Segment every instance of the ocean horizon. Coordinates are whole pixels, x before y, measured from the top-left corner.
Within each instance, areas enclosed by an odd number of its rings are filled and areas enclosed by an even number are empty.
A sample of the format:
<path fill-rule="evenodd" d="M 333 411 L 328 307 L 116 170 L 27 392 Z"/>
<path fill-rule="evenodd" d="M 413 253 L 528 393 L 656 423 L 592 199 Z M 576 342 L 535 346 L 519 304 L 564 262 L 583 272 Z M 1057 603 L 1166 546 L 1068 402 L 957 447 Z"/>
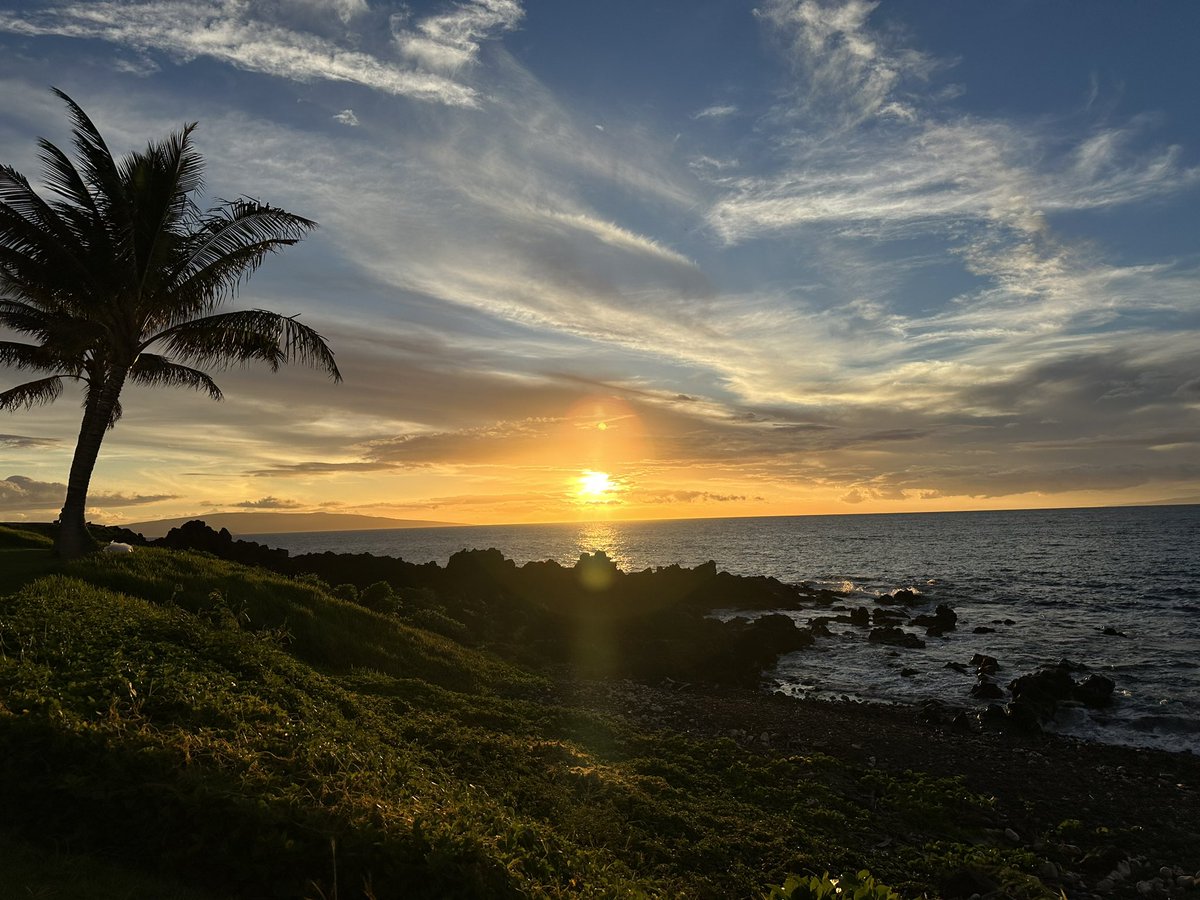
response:
<path fill-rule="evenodd" d="M 459 550 L 496 548 L 518 564 L 551 559 L 569 567 L 581 554 L 602 551 L 623 571 L 715 561 L 718 568 L 739 575 L 761 575 L 843 591 L 846 609 L 872 604 L 882 595 L 902 588 L 917 591 L 928 604 L 947 603 L 959 614 L 959 628 L 944 639 L 930 639 L 923 649 L 903 650 L 867 644 L 858 630 L 831 623 L 832 637 L 820 639 L 814 648 L 783 657 L 767 678 L 774 689 L 799 696 L 907 703 L 929 699 L 976 706 L 968 692 L 973 682 L 952 667 L 981 652 L 1001 661 L 1000 683 L 1066 658 L 1117 683 L 1114 707 L 1099 712 L 1067 707 L 1054 727 L 1062 732 L 1103 741 L 1200 752 L 1200 646 L 1193 626 L 1200 602 L 1200 504 L 1156 506 L 627 521 L 244 535 L 249 539 L 298 553 L 368 553 L 442 565 Z M 828 610 L 789 612 L 801 625 Z"/>

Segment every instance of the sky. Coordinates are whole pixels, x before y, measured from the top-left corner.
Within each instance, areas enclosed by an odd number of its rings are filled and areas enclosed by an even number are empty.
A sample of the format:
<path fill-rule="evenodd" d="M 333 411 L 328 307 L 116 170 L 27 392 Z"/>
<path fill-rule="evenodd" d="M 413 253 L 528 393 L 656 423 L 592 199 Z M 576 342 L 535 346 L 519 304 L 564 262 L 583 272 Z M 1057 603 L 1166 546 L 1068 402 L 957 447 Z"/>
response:
<path fill-rule="evenodd" d="M 0 2 L 0 160 L 39 182 L 36 137 L 70 146 L 68 118 L 51 85 L 72 95 L 121 154 L 197 120 L 196 145 L 207 161 L 207 205 L 244 194 L 319 221 L 319 230 L 262 266 L 232 302 L 299 316 L 332 344 L 344 383 L 301 368 L 216 371 L 224 401 L 180 390 L 126 388 L 123 419 L 107 438 L 92 483 L 90 515 L 98 522 L 129 522 L 223 510 L 333 511 L 465 523 L 887 512 L 1103 505 L 1200 499 L 1200 125 L 1195 113 L 1200 5 L 1189 0 L 958 3 L 951 0 L 570 1 L 200 0 Z M 78 391 L 50 406 L 0 415 L 0 520 L 46 520 L 58 513 L 80 419 Z M 0 387 L 25 375 L 0 368 Z"/>

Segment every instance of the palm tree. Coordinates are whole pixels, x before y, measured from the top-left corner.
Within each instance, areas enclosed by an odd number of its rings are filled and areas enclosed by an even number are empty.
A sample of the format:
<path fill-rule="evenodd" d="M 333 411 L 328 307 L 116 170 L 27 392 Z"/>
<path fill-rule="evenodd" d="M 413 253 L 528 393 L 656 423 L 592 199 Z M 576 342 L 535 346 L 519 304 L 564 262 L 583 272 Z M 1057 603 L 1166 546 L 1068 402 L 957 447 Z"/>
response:
<path fill-rule="evenodd" d="M 45 182 L 53 198 L 44 200 L 12 167 L 0 166 L 0 326 L 31 337 L 36 343 L 0 342 L 0 364 L 46 375 L 0 393 L 0 409 L 26 407 L 57 400 L 68 377 L 83 382 L 83 416 L 60 518 L 55 550 L 64 557 L 78 556 L 91 546 L 84 519 L 90 480 L 104 436 L 121 416 L 120 396 L 127 382 L 152 386 L 175 385 L 200 390 L 219 400 L 222 392 L 208 374 L 194 367 L 265 361 L 273 371 L 287 361 L 310 364 L 341 380 L 331 349 L 317 332 L 288 316 L 257 309 L 215 313 L 269 254 L 296 243 L 316 223 L 245 197 L 202 212 L 193 198 L 202 190 L 203 161 L 190 142 L 195 123 L 142 150 L 115 160 L 94 124 L 72 99 L 56 89 L 72 115 L 76 163 L 47 139 L 38 141 Z"/>

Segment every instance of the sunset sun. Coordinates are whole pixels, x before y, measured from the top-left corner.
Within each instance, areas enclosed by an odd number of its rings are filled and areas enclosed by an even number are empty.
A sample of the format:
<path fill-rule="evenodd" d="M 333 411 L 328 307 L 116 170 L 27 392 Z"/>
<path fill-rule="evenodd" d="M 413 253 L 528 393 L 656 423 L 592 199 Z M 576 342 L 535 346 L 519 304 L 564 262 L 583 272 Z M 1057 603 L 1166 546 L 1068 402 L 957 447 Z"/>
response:
<path fill-rule="evenodd" d="M 616 486 L 612 481 L 607 473 L 598 471 L 585 470 L 579 479 L 578 495 L 586 501 L 595 501 L 609 496 L 617 490 Z"/>

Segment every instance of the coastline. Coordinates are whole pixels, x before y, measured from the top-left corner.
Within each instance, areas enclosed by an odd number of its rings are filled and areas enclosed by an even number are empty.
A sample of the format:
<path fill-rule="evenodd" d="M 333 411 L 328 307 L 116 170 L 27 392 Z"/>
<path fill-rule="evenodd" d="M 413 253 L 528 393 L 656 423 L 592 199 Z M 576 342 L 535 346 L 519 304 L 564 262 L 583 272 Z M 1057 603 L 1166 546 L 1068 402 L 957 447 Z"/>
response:
<path fill-rule="evenodd" d="M 247 877 L 326 883 L 320 853 L 330 834 L 359 848 L 342 862 L 367 877 L 407 859 L 391 884 L 429 875 L 426 838 L 413 825 L 423 815 L 458 854 L 470 832 L 469 865 L 535 896 L 569 894 L 582 861 L 597 896 L 647 889 L 649 896 L 757 896 L 790 873 L 871 871 L 909 896 L 1030 900 L 1191 896 L 1200 870 L 1200 761 L 1194 755 L 1086 743 L 1044 733 L 974 730 L 939 705 L 905 706 L 795 699 L 760 690 L 763 665 L 805 633 L 783 615 L 725 624 L 705 617 L 715 599 L 736 595 L 751 610 L 826 597 L 769 579 L 732 576 L 706 566 L 617 576 L 607 558 L 590 556 L 571 569 L 550 563 L 518 568 L 495 551 L 464 552 L 445 569 L 364 555 L 294 558 L 198 526 L 175 539 L 192 547 L 145 546 L 61 564 L 50 558 L 45 536 L 0 532 L 11 559 L 29 562 L 28 579 L 8 585 L 0 638 L 28 651 L 0 658 L 0 678 L 13 688 L 0 702 L 1 795 L 30 816 L 10 826 L 43 843 L 76 834 L 80 846 L 138 866 L 146 853 L 112 843 L 109 805 L 86 799 L 117 794 L 143 826 L 162 819 L 168 794 L 175 835 L 192 848 L 176 869 L 224 889 L 212 860 Z M 603 592 L 583 587 L 584 575 L 612 577 Z M 228 842 L 226 820 L 233 816 L 248 841 Z M 580 648 L 606 644 L 616 655 L 583 657 Z M 284 844 L 259 841 L 263 820 Z M 523 870 L 530 848 L 540 848 L 538 865 Z M 113 659 L 130 660 L 114 683 Z M 197 813 L 222 827 L 197 826 Z"/>
<path fill-rule="evenodd" d="M 994 799 L 990 834 L 997 845 L 1027 850 L 1047 861 L 1038 874 L 1047 885 L 1064 891 L 1071 900 L 1095 898 L 1174 897 L 1200 896 L 1200 759 L 1191 753 L 1105 744 L 1046 733 L 1033 735 L 965 730 L 953 726 L 943 714 L 916 706 L 798 698 L 732 687 L 569 680 L 556 686 L 561 700 L 630 719 L 645 728 L 670 730 L 690 737 L 732 740 L 749 753 L 769 757 L 824 755 L 890 774 L 922 772 L 934 776 L 960 779 L 964 790 Z M 1096 832 L 1103 830 L 1112 838 L 1085 850 L 1078 845 L 1080 827 Z M 989 897 L 987 884 L 981 881 L 973 893 Z M 1181 831 L 1164 827 L 1165 822 L 1186 823 Z"/>

